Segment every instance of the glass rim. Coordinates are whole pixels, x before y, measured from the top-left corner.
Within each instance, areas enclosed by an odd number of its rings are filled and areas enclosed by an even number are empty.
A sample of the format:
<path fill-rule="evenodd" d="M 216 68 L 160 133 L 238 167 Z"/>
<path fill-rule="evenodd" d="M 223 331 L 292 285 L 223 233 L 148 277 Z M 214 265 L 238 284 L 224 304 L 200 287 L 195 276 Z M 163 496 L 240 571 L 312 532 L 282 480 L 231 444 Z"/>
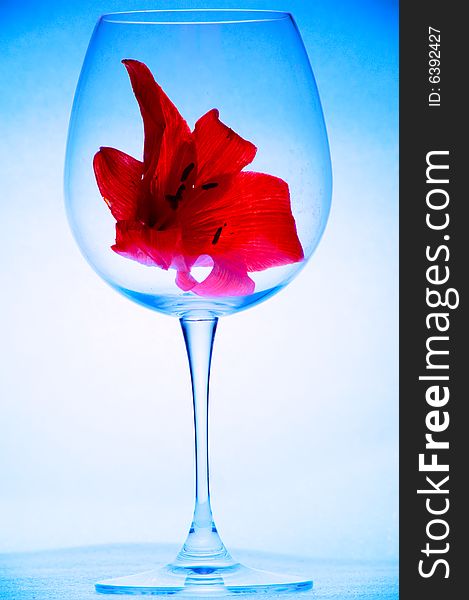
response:
<path fill-rule="evenodd" d="M 100 20 L 109 23 L 123 24 L 164 25 L 212 25 L 279 21 L 286 19 L 292 19 L 291 13 L 278 10 L 248 9 L 237 8 L 229 9 L 220 8 L 188 9 L 156 9 L 112 12 L 101 15 Z M 220 18 L 210 19 L 208 15 L 220 15 Z M 174 20 L 168 19 L 169 15 L 174 16 Z"/>

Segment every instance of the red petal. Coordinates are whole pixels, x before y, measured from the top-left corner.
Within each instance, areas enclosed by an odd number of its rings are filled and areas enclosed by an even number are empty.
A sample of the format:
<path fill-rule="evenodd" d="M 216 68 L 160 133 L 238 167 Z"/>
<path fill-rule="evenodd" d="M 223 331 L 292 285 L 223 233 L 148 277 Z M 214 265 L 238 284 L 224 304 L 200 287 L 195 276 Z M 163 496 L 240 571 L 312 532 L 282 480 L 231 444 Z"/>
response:
<path fill-rule="evenodd" d="M 172 266 L 178 269 L 176 280 L 176 284 L 184 291 L 191 291 L 200 296 L 231 296 L 248 295 L 254 292 L 255 284 L 248 276 L 245 268 L 233 265 L 222 260 L 214 263 L 208 256 L 202 256 L 197 259 L 193 265 L 191 260 L 184 259 L 180 257 L 173 261 Z M 192 276 L 190 272 L 191 266 L 211 266 L 213 267 L 210 273 L 203 281 L 199 282 Z"/>
<path fill-rule="evenodd" d="M 189 271 L 185 270 L 181 270 L 177 272 L 175 283 L 181 289 L 186 292 L 192 290 L 197 283 L 197 280 L 191 275 Z"/>
<path fill-rule="evenodd" d="M 297 235 L 295 222 L 291 210 L 288 186 L 283 180 L 269 175 L 251 172 L 242 172 L 234 176 L 227 176 L 220 178 L 218 187 L 205 190 L 198 188 L 191 199 L 182 208 L 180 216 L 185 256 L 195 257 L 204 254 L 211 256 L 216 263 L 222 261 L 225 269 L 228 263 L 233 272 L 243 267 L 246 271 L 260 271 L 270 267 L 284 265 L 300 261 L 304 257 L 302 248 Z"/>
<path fill-rule="evenodd" d="M 213 269 L 205 280 L 199 283 L 195 282 L 189 289 L 194 293 L 201 296 L 239 296 L 253 294 L 255 287 L 255 282 L 246 274 L 246 269 L 228 261 L 219 260 L 215 261 Z M 183 279 L 184 283 L 188 284 L 195 279 L 190 276 Z M 178 274 L 177 283 L 179 279 L 179 272 Z"/>
<path fill-rule="evenodd" d="M 141 181 L 143 170 L 143 164 L 132 157 L 114 148 L 103 147 L 94 155 L 93 165 L 97 183 L 101 194 L 109 207 L 116 220 L 129 220 L 135 218 L 141 186 Z"/>
<path fill-rule="evenodd" d="M 144 125 L 144 157 L 145 173 L 151 166 L 155 167 L 159 156 L 163 135 L 166 127 L 172 128 L 184 125 L 189 129 L 176 108 L 156 82 L 151 72 L 145 64 L 139 61 L 125 58 L 122 62 L 127 69 L 135 96 L 139 105 Z"/>
<path fill-rule="evenodd" d="M 177 250 L 180 239 L 180 232 L 174 228 L 163 231 L 159 231 L 134 221 L 120 221 L 116 223 L 116 244 L 111 247 L 115 252 L 127 258 L 129 258 L 147 266 L 157 266 L 166 270 L 170 267 Z"/>
<path fill-rule="evenodd" d="M 184 171 L 191 164 L 195 164 L 195 147 L 189 127 L 175 106 L 157 83 L 146 65 L 136 60 L 127 59 L 122 61 L 128 71 L 134 93 L 138 102 L 144 124 L 144 159 L 145 179 L 148 183 L 153 198 L 150 206 L 140 214 L 144 220 L 154 223 L 165 223 L 173 217 L 173 207 L 167 196 L 176 196 L 181 185 Z M 193 168 L 189 178 L 185 182 L 185 186 L 191 185 L 197 171 Z"/>
<path fill-rule="evenodd" d="M 198 169 L 197 183 L 201 184 L 216 181 L 220 175 L 237 173 L 247 165 L 252 162 L 255 156 L 257 149 L 252 143 L 244 139 L 219 120 L 219 113 L 218 109 L 213 109 L 198 119 L 193 133 L 196 146 Z"/>

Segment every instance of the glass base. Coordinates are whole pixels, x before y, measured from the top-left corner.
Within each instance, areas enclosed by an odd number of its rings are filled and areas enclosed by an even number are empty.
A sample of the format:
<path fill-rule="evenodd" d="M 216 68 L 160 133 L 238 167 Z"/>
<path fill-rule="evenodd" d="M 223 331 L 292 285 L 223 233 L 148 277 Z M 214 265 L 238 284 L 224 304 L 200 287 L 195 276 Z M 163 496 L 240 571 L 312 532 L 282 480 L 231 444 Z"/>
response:
<path fill-rule="evenodd" d="M 168 565 L 146 572 L 102 581 L 96 584 L 96 591 L 103 594 L 154 595 L 171 595 L 176 594 L 188 597 L 221 597 L 233 595 L 270 593 L 275 594 L 288 592 L 289 593 L 310 590 L 313 586 L 312 580 L 260 570 L 248 568 L 238 563 L 225 567 L 195 567 Z"/>

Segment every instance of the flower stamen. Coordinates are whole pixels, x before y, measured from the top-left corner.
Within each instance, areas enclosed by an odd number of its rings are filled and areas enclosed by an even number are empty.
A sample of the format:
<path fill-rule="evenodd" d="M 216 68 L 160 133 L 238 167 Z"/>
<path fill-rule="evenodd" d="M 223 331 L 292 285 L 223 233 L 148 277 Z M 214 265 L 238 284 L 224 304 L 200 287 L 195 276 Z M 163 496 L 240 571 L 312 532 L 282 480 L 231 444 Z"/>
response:
<path fill-rule="evenodd" d="M 166 197 L 170 204 L 172 209 L 175 210 L 178 208 L 179 201 L 181 200 L 182 194 L 186 187 L 184 184 L 181 184 L 178 189 L 175 195 L 167 194 Z"/>
<path fill-rule="evenodd" d="M 212 245 L 215 245 L 219 240 L 223 228 L 221 227 L 219 227 L 216 232 L 214 236 L 212 241 Z"/>
<path fill-rule="evenodd" d="M 181 182 L 183 182 L 186 180 L 193 169 L 195 165 L 194 162 L 191 162 L 190 164 L 186 166 L 182 173 L 181 178 Z"/>

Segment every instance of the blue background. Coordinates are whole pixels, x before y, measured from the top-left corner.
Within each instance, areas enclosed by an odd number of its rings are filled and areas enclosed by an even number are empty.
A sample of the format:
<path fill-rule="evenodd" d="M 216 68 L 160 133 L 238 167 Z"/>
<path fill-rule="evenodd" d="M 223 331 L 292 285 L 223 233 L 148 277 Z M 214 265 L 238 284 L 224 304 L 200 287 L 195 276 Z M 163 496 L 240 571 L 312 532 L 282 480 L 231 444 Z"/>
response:
<path fill-rule="evenodd" d="M 325 236 L 310 264 L 284 292 L 261 306 L 221 321 L 215 349 L 212 391 L 212 476 L 213 506 L 217 523 L 227 546 L 336 558 L 397 559 L 397 143 L 398 47 L 396 2 L 381 0 L 320 0 L 314 1 L 237 1 L 239 7 L 292 10 L 302 33 L 317 80 L 329 133 L 334 175 L 333 209 Z M 0 267 L 2 332 L 0 340 L 0 552 L 111 542 L 182 541 L 191 517 L 193 488 L 191 410 L 185 354 L 177 321 L 137 307 L 108 288 L 84 262 L 70 234 L 63 209 L 62 172 L 69 113 L 80 68 L 95 21 L 102 12 L 139 8 L 230 7 L 234 1 L 69 1 L 16 2 L 2 1 L 2 33 L 0 39 L 0 221 L 2 226 Z"/>

